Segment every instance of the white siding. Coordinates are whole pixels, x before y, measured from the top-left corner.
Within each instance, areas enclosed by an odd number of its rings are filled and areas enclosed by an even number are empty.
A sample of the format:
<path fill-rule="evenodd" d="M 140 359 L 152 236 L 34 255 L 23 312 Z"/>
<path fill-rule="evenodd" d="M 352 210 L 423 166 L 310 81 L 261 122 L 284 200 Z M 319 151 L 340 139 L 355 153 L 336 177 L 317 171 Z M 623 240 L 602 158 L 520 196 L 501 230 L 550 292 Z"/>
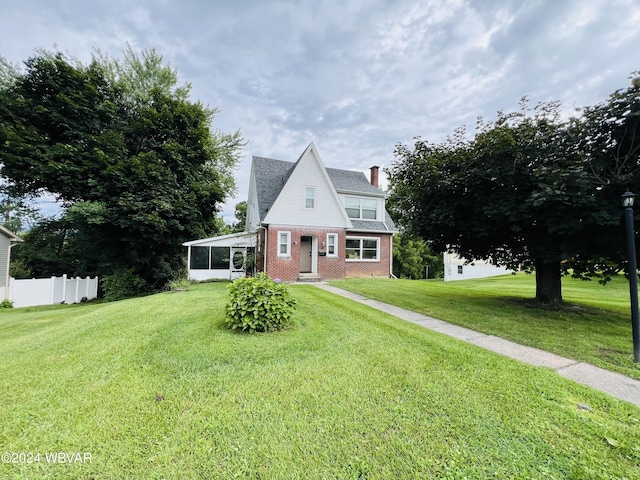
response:
<path fill-rule="evenodd" d="M 307 149 L 300 159 L 266 217 L 264 222 L 269 224 L 347 228 L 351 226 L 340 200 L 314 147 Z M 315 188 L 315 209 L 304 208 L 304 197 L 305 187 Z"/>
<path fill-rule="evenodd" d="M 255 179 L 253 169 L 252 169 L 251 173 L 248 193 L 247 208 L 247 212 L 245 228 L 246 231 L 250 231 L 256 229 L 260 224 L 260 216 L 258 206 L 257 191 Z"/>
<path fill-rule="evenodd" d="M 9 259 L 10 239 L 0 233 L 0 287 L 5 287 L 8 277 Z"/>
<path fill-rule="evenodd" d="M 473 264 L 466 264 L 466 260 L 453 253 L 446 252 L 443 257 L 444 259 L 444 282 L 451 281 L 472 279 L 481 278 L 485 278 L 507 274 L 513 272 L 503 267 L 497 267 L 483 260 L 474 261 Z M 459 268 L 460 266 L 463 273 L 460 273 Z"/>

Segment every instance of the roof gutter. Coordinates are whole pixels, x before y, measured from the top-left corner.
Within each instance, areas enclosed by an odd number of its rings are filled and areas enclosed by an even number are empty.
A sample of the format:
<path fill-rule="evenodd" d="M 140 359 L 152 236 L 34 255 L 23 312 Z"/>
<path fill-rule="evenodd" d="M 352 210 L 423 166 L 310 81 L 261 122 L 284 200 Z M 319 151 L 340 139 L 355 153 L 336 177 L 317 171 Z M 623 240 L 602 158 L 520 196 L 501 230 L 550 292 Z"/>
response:
<path fill-rule="evenodd" d="M 340 189 L 336 189 L 337 194 L 343 194 L 361 196 L 365 196 L 382 198 L 386 198 L 390 195 L 384 191 L 380 191 L 380 193 L 374 192 L 368 192 L 348 190 Z"/>

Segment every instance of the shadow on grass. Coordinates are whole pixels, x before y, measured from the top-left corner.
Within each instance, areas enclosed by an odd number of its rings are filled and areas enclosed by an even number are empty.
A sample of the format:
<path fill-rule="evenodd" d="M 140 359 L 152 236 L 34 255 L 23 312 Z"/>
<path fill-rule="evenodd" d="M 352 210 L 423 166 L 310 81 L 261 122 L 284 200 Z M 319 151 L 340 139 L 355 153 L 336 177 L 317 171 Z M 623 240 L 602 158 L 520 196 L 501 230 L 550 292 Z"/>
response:
<path fill-rule="evenodd" d="M 493 297 L 498 301 L 502 301 L 517 307 L 522 307 L 541 311 L 558 312 L 573 314 L 581 316 L 586 315 L 594 315 L 602 311 L 601 309 L 584 305 L 580 305 L 567 302 L 555 303 L 551 304 L 540 302 L 538 300 L 529 298 L 499 297 Z"/>

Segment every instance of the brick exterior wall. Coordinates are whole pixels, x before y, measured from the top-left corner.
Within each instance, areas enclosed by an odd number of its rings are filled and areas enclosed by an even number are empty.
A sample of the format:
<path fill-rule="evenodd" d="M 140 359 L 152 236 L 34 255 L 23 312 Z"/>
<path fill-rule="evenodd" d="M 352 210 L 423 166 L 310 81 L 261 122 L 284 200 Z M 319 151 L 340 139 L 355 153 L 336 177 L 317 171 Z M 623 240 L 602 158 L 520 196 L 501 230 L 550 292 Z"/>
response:
<path fill-rule="evenodd" d="M 390 250 L 392 239 L 392 234 L 374 234 L 352 233 L 348 232 L 346 236 L 353 237 L 368 237 L 380 239 L 380 262 L 345 261 L 346 268 L 345 275 L 346 278 L 361 277 L 389 277 L 391 262 Z"/>
<path fill-rule="evenodd" d="M 388 277 L 390 270 L 390 249 L 391 235 L 385 234 L 374 234 L 348 233 L 344 229 L 309 227 L 299 227 L 272 225 L 268 227 L 266 245 L 267 249 L 266 264 L 258 264 L 258 271 L 265 270 L 271 278 L 278 278 L 286 282 L 297 281 L 300 274 L 301 260 L 300 254 L 301 240 L 303 236 L 315 237 L 317 246 L 317 274 L 322 280 L 341 279 L 348 277 L 364 277 L 377 276 Z M 351 236 L 380 238 L 380 262 L 371 262 L 347 261 L 345 248 L 347 235 Z M 278 257 L 278 234 L 285 231 L 290 232 L 290 255 L 286 257 Z M 333 257 L 321 255 L 327 251 L 327 233 L 334 233 L 338 235 L 337 243 L 338 251 L 338 257 Z M 261 229 L 259 252 L 264 252 L 264 233 Z"/>

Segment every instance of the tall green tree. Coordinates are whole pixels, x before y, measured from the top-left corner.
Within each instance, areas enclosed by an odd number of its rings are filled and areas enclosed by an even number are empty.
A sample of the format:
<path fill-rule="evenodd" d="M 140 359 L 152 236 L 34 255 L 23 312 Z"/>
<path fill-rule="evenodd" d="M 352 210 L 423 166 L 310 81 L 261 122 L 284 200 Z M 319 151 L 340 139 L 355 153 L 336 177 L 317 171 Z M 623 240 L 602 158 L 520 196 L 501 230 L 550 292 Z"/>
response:
<path fill-rule="evenodd" d="M 231 229 L 233 233 L 237 233 L 245 231 L 246 227 L 247 205 L 247 201 L 241 201 L 235 205 L 235 217 L 237 221 L 233 224 Z"/>
<path fill-rule="evenodd" d="M 463 129 L 459 129 L 443 144 L 433 144 L 418 138 L 413 148 L 398 144 L 395 152 L 397 157 L 390 171 L 391 205 L 399 215 L 400 223 L 411 232 L 427 240 L 435 251 L 451 249 L 468 259 L 481 259 L 512 268 L 524 267 L 536 273 L 536 300 L 547 303 L 562 302 L 561 276 L 571 269 L 585 278 L 606 268 L 610 271 L 618 266 L 623 239 L 620 229 L 619 189 L 613 188 L 607 174 L 601 179 L 594 175 L 593 155 L 583 145 L 593 132 L 593 121 L 561 121 L 558 103 L 540 104 L 530 113 L 525 100 L 520 111 L 506 114 L 501 112 L 493 123 L 481 121 L 473 139 L 468 140 Z M 623 124 L 626 118 L 617 117 Z M 631 160 L 637 164 L 637 155 Z"/>
<path fill-rule="evenodd" d="M 433 255 L 428 245 L 423 239 L 403 233 L 394 236 L 393 243 L 393 271 L 394 275 L 400 278 L 416 279 L 431 278 L 437 278 L 441 276 L 443 272 L 443 261 L 442 254 Z"/>
<path fill-rule="evenodd" d="M 0 55 L 0 89 L 6 88 L 12 84 L 15 80 L 19 74 L 19 68 Z"/>
<path fill-rule="evenodd" d="M 225 134 L 211 130 L 215 111 L 188 99 L 189 85 L 177 87 L 177 74 L 162 65 L 162 58 L 155 52 L 144 52 L 140 59 L 128 49 L 124 61 L 116 62 L 97 57 L 87 67 L 62 55 L 43 52 L 25 62 L 26 68 L 9 86 L 0 90 L 0 157 L 3 161 L 0 173 L 5 177 L 9 191 L 16 195 L 36 195 L 46 192 L 54 194 L 64 208 L 63 223 L 73 226 L 71 235 L 65 235 L 64 248 L 78 256 L 75 274 L 119 275 L 122 271 L 140 278 L 146 290 L 161 287 L 183 267 L 183 241 L 217 233 L 216 218 L 218 207 L 235 189 L 232 173 L 242 146 L 241 133 Z"/>
<path fill-rule="evenodd" d="M 19 234 L 27 230 L 31 224 L 37 223 L 41 217 L 41 215 L 35 205 L 23 198 L 17 198 L 7 195 L 0 194 L 0 224 L 17 234 Z"/>

